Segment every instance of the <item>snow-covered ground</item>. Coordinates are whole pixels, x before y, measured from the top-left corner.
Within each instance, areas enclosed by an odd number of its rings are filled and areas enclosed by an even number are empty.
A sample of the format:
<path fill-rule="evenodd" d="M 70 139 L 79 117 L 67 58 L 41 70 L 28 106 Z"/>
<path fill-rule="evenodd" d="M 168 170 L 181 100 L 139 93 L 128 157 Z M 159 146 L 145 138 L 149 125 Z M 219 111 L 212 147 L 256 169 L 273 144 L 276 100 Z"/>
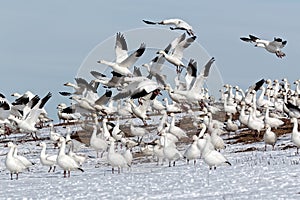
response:
<path fill-rule="evenodd" d="M 233 166 L 222 166 L 209 172 L 208 168 L 205 163 L 201 160 L 194 166 L 193 164 L 187 165 L 184 160 L 177 162 L 175 167 L 168 167 L 166 162 L 163 166 L 157 166 L 155 162 L 151 158 L 137 159 L 132 166 L 131 170 L 124 169 L 121 174 L 116 173 L 112 175 L 110 166 L 107 165 L 105 154 L 103 158 L 95 159 L 95 152 L 89 148 L 86 148 L 81 151 L 90 156 L 82 168 L 86 171 L 82 173 L 79 171 L 71 172 L 71 178 L 63 178 L 63 173 L 61 169 L 57 168 L 56 172 L 47 173 L 48 168 L 40 164 L 39 159 L 39 154 L 41 147 L 37 146 L 38 142 L 30 142 L 19 144 L 19 152 L 29 158 L 36 163 L 29 171 L 24 172 L 19 175 L 19 180 L 10 180 L 9 172 L 5 168 L 5 155 L 8 149 L 1 146 L 1 152 L 0 177 L 1 181 L 0 192 L 0 199 L 18 199 L 22 198 L 43 199 L 97 199 L 193 199 L 300 199 L 300 162 L 299 155 L 295 155 L 296 148 L 281 150 L 284 145 L 291 144 L 289 134 L 279 138 L 278 145 L 274 151 L 269 150 L 265 152 L 263 143 L 249 144 L 239 144 L 229 145 L 223 153 L 228 159 Z M 237 152 L 252 147 L 259 149 L 257 151 Z M 58 151 L 48 146 L 47 151 L 51 155 Z"/>

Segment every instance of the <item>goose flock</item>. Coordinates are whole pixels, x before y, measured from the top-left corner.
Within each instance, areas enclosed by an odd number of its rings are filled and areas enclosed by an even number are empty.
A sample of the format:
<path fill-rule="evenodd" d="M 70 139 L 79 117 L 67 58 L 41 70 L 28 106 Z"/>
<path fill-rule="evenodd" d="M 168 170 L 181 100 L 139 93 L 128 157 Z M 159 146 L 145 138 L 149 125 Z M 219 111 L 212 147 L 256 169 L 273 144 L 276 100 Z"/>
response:
<path fill-rule="evenodd" d="M 202 159 L 211 170 L 221 165 L 231 165 L 230 161 L 225 157 L 227 144 L 224 139 L 225 135 L 237 135 L 245 130 L 250 130 L 253 138 L 262 139 L 265 143 L 265 151 L 269 144 L 274 151 L 277 139 L 276 130 L 285 125 L 292 123 L 291 141 L 296 147 L 297 155 L 300 144 L 300 133 L 298 129 L 298 120 L 300 116 L 300 79 L 294 81 L 294 86 L 286 79 L 279 80 L 261 79 L 245 90 L 237 86 L 226 84 L 220 90 L 220 99 L 218 100 L 211 96 L 205 84 L 211 69 L 214 65 L 215 57 L 210 58 L 202 68 L 197 67 L 197 61 L 193 58 L 184 59 L 184 51 L 192 45 L 197 38 L 196 33 L 188 23 L 180 19 L 166 19 L 158 22 L 143 20 L 147 25 L 170 25 L 171 30 L 185 31 L 175 38 L 171 38 L 165 49 L 158 50 L 151 60 L 143 60 L 143 55 L 147 49 L 145 43 L 141 43 L 138 48 L 129 51 L 125 35 L 119 31 L 116 35 L 115 48 L 115 59 L 109 61 L 99 55 L 100 59 L 95 61 L 99 70 L 90 71 L 93 79 L 88 81 L 80 77 L 75 78 L 75 83 L 68 82 L 63 85 L 74 91 L 59 91 L 70 104 L 64 102 L 57 105 L 57 114 L 60 124 L 68 128 L 61 128 L 59 132 L 54 128 L 53 120 L 48 117 L 44 106 L 53 94 L 49 92 L 43 99 L 29 91 L 22 94 L 14 93 L 15 100 L 11 103 L 4 95 L 0 93 L 0 112 L 1 136 L 9 149 L 5 161 L 5 165 L 10 174 L 12 180 L 15 173 L 18 180 L 18 174 L 32 167 L 33 163 L 24 157 L 17 154 L 17 142 L 9 138 L 10 134 L 24 133 L 33 138 L 41 148 L 39 159 L 42 165 L 49 167 L 48 172 L 55 171 L 57 165 L 64 171 L 64 177 L 70 177 L 70 171 L 79 171 L 84 172 L 84 166 L 86 159 L 104 159 L 112 168 L 112 174 L 117 167 L 119 173 L 125 168 L 129 168 L 135 164 L 135 154 L 153 155 L 157 160 L 157 164 L 162 164 L 167 161 L 169 167 L 174 166 L 179 159 L 186 159 L 187 163 L 192 160 L 196 165 L 196 161 Z M 241 37 L 243 41 L 254 43 L 256 47 L 261 47 L 281 58 L 286 55 L 280 50 L 288 43 L 277 37 L 272 41 L 262 40 L 250 34 L 249 38 Z M 163 69 L 167 65 L 173 67 L 175 85 L 170 84 Z M 42 139 L 41 128 L 49 126 L 48 137 Z M 94 156 L 89 156 L 79 151 L 83 148 L 88 148 L 94 152 Z M 47 154 L 47 145 L 58 149 L 56 154 L 51 155 Z M 112 77 L 104 73 L 101 69 L 106 66 L 110 68 Z M 140 67 L 135 65 L 139 59 L 145 61 Z M 188 117 L 188 122 L 183 122 L 183 117 Z M 188 141 L 187 145 L 183 145 L 183 141 Z M 184 75 L 184 82 L 179 78 Z"/>

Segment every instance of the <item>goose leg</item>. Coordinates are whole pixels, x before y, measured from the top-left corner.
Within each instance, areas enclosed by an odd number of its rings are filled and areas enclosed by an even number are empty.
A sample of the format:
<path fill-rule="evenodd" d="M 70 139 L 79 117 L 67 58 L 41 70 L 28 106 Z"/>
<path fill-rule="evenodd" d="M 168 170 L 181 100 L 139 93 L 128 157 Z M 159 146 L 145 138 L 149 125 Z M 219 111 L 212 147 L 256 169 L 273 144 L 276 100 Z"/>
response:
<path fill-rule="evenodd" d="M 55 172 L 56 166 L 53 167 L 53 172 Z"/>
<path fill-rule="evenodd" d="M 48 173 L 51 171 L 52 167 L 51 165 L 48 171 Z"/>

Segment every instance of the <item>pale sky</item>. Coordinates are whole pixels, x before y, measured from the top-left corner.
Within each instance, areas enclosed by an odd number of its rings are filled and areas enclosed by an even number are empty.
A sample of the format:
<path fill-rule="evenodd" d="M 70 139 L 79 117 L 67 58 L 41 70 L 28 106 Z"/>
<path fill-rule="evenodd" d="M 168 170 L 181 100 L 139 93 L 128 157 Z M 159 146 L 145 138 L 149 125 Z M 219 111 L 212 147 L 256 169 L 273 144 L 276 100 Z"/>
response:
<path fill-rule="evenodd" d="M 158 20 L 170 18 L 181 18 L 192 25 L 198 36 L 197 40 L 206 50 L 210 55 L 215 57 L 218 68 L 221 73 L 224 83 L 239 85 L 244 88 L 262 78 L 278 79 L 287 78 L 291 82 L 300 78 L 300 70 L 298 63 L 300 52 L 297 48 L 300 44 L 300 27 L 298 21 L 300 17 L 300 1 L 294 0 L 281 1 L 277 0 L 227 1 L 218 0 L 200 1 L 163 1 L 159 0 L 145 1 L 131 0 L 113 1 L 80 1 L 76 0 L 24 1 L 2 1 L 0 8 L 0 64 L 1 68 L 0 79 L 1 86 L 0 91 L 12 100 L 9 95 L 14 92 L 25 93 L 28 89 L 43 97 L 50 90 L 54 95 L 45 107 L 53 119 L 57 121 L 56 109 L 57 103 L 69 101 L 59 95 L 58 91 L 69 90 L 62 85 L 68 81 L 73 81 L 79 67 L 90 51 L 97 45 L 109 37 L 114 36 L 116 32 L 145 27 L 141 19 Z M 287 56 L 282 60 L 262 49 L 258 49 L 249 44 L 240 41 L 239 37 L 248 35 L 252 34 L 261 38 L 271 40 L 275 37 L 281 37 L 289 42 L 283 50 Z"/>

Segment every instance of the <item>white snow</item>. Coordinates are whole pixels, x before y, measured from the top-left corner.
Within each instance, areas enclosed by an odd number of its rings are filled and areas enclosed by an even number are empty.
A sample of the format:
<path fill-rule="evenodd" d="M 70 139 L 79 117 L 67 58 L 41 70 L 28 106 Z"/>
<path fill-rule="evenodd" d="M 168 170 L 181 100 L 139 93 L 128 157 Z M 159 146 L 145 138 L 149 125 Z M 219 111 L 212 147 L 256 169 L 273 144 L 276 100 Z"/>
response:
<path fill-rule="evenodd" d="M 80 151 L 89 155 L 88 161 L 82 165 L 85 172 L 73 171 L 70 178 L 63 178 L 63 171 L 58 167 L 55 173 L 47 173 L 48 168 L 40 164 L 39 155 L 41 147 L 35 146 L 40 141 L 23 143 L 19 144 L 19 152 L 37 164 L 28 171 L 23 172 L 19 176 L 19 180 L 10 180 L 9 172 L 5 168 L 5 155 L 8 149 L 4 147 L 1 148 L 0 178 L 1 182 L 0 191 L 0 199 L 73 199 L 77 198 L 82 199 L 175 199 L 300 199 L 300 168 L 299 166 L 300 162 L 299 155 L 295 155 L 296 148 L 282 150 L 282 146 L 290 144 L 290 134 L 286 136 L 279 138 L 275 151 L 271 151 L 270 145 L 267 151 L 264 151 L 264 143 L 260 142 L 255 144 L 241 144 L 227 145 L 227 148 L 222 152 L 228 159 L 231 162 L 232 166 L 223 165 L 209 172 L 208 167 L 202 160 L 197 161 L 196 167 L 191 162 L 188 166 L 184 160 L 177 162 L 175 167 L 171 167 L 165 162 L 163 166 L 157 166 L 155 161 L 151 158 L 138 159 L 134 160 L 131 170 L 124 169 L 121 174 L 116 173 L 112 175 L 110 166 L 106 162 L 106 153 L 103 158 L 95 158 L 95 152 L 88 147 Z M 249 148 L 250 147 L 255 147 L 257 151 L 234 153 L 237 151 Z M 47 150 L 51 155 L 59 150 L 53 148 L 49 142 Z"/>

